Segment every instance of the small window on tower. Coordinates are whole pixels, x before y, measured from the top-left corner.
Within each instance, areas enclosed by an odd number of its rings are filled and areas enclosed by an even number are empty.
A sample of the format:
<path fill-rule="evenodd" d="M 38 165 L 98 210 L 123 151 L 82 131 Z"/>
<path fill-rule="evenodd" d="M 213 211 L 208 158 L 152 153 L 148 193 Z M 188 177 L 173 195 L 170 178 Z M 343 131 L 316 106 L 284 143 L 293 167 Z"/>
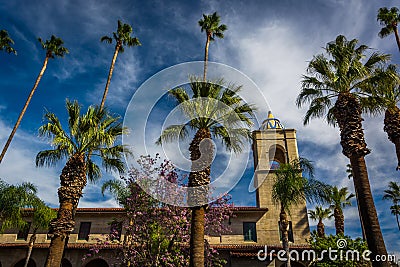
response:
<path fill-rule="evenodd" d="M 254 222 L 243 222 L 243 229 L 244 241 L 252 241 L 257 242 L 257 236 L 256 227 L 256 223 Z"/>

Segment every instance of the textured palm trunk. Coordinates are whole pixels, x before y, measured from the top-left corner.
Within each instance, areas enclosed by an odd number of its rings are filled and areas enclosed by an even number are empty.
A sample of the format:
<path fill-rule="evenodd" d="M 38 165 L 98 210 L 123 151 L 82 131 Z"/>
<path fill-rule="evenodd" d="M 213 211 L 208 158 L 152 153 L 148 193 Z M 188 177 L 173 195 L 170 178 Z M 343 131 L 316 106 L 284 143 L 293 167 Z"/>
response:
<path fill-rule="evenodd" d="M 396 215 L 396 219 L 398 226 L 400 232 L 400 226 L 399 217 L 397 213 Z"/>
<path fill-rule="evenodd" d="M 349 158 L 352 167 L 354 186 L 359 198 L 359 204 L 367 242 L 370 251 L 372 252 L 371 259 L 375 258 L 378 255 L 387 255 L 386 249 L 379 223 L 370 187 L 367 169 L 364 157 L 370 152 L 366 145 L 364 134 L 362 127 L 361 108 L 359 103 L 355 97 L 350 93 L 340 93 L 334 107 L 334 115 L 340 129 L 341 135 L 341 145 L 343 149 L 343 154 Z M 387 262 L 372 261 L 373 267 L 387 267 L 391 265 Z"/>
<path fill-rule="evenodd" d="M 205 48 L 204 63 L 204 67 L 203 80 L 205 83 L 206 79 L 207 69 L 208 55 L 209 45 L 211 37 L 211 33 L 208 33 L 207 31 L 207 38 Z"/>
<path fill-rule="evenodd" d="M 397 45 L 400 52 L 400 40 L 398 31 L 397 26 L 397 24 L 394 29 L 395 36 Z"/>
<path fill-rule="evenodd" d="M 324 238 L 323 237 L 325 236 L 324 225 L 321 219 L 320 219 L 317 225 L 317 231 L 318 237 Z"/>
<path fill-rule="evenodd" d="M 384 123 L 384 130 L 387 134 L 389 139 L 395 146 L 396 153 L 397 157 L 397 165 L 396 170 L 400 170 L 400 109 L 396 106 L 394 107 L 386 110 L 385 114 Z"/>
<path fill-rule="evenodd" d="M 42 68 L 31 91 L 19 116 L 16 123 L 15 124 L 12 131 L 9 136 L 3 149 L 0 155 L 0 163 L 1 163 L 10 144 L 19 126 L 28 106 L 33 96 L 34 92 L 35 92 L 44 73 L 47 67 L 49 56 L 46 55 Z"/>
<path fill-rule="evenodd" d="M 194 191 L 190 191 L 188 198 L 188 205 L 193 206 L 192 211 L 190 244 L 190 267 L 204 267 L 204 226 L 205 224 L 204 219 L 208 193 L 208 186 L 210 182 L 210 165 L 213 154 L 213 149 L 212 144 L 204 139 L 210 139 L 211 135 L 209 129 L 199 129 L 196 133 L 194 138 L 190 144 L 189 150 L 190 152 L 192 164 L 191 168 L 191 172 L 189 176 L 189 187 L 203 187 L 199 189 L 194 189 Z"/>
<path fill-rule="evenodd" d="M 358 212 L 360 223 L 362 231 L 363 240 L 365 241 L 366 240 L 365 231 L 362 219 L 360 208 L 359 202 L 359 198 L 356 190 L 355 192 Z"/>
<path fill-rule="evenodd" d="M 291 266 L 289 250 L 289 242 L 288 237 L 289 223 L 287 217 L 287 215 L 283 208 L 284 207 L 281 207 L 280 218 L 280 223 L 282 238 L 282 246 L 286 253 L 287 262 L 286 263 L 286 267 L 290 267 Z"/>
<path fill-rule="evenodd" d="M 28 251 L 24 266 L 24 267 L 28 267 L 28 265 L 32 252 L 34 244 L 36 240 L 36 236 L 37 228 L 35 227 L 29 241 L 28 246 Z"/>
<path fill-rule="evenodd" d="M 343 234 L 344 234 L 344 217 L 342 209 L 336 208 L 334 210 L 335 225 L 336 231 L 336 235 Z"/>
<path fill-rule="evenodd" d="M 107 80 L 101 103 L 100 105 L 100 109 L 103 109 L 105 103 L 106 97 L 108 93 L 110 83 L 114 68 L 115 64 L 121 44 L 120 42 L 117 42 L 111 64 Z"/>
<path fill-rule="evenodd" d="M 45 264 L 45 267 L 56 267 L 60 266 L 64 250 L 66 239 L 73 230 L 75 225 L 73 211 L 82 195 L 82 191 L 86 184 L 86 172 L 85 159 L 83 154 L 75 154 L 68 160 L 60 175 L 61 185 L 58 191 L 60 206 L 58 210 L 57 218 L 50 223 L 49 236 L 51 236 L 51 242 Z"/>

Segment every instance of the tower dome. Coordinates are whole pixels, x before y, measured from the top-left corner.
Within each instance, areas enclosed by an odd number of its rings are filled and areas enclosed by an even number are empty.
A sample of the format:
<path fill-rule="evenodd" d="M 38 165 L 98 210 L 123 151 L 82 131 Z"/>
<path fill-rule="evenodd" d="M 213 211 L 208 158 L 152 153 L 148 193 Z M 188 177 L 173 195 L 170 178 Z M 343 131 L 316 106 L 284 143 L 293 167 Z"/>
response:
<path fill-rule="evenodd" d="M 276 119 L 273 115 L 271 111 L 269 111 L 268 114 L 267 119 L 263 121 L 263 122 L 261 125 L 260 130 L 277 129 L 284 129 L 284 127 L 282 123 L 281 123 L 279 119 Z"/>

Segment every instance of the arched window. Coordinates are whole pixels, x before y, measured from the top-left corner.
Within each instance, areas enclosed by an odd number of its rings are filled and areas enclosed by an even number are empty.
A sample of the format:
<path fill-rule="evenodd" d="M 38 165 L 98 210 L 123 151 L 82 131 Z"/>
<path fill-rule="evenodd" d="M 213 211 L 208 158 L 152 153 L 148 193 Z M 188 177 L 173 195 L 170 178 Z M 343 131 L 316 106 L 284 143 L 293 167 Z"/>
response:
<path fill-rule="evenodd" d="M 274 145 L 272 146 L 271 146 L 268 152 L 269 158 L 269 165 L 271 170 L 274 170 L 279 168 L 280 164 L 285 163 L 286 163 L 285 157 L 286 159 L 284 148 L 278 145 Z"/>
<path fill-rule="evenodd" d="M 89 262 L 84 266 L 86 267 L 109 267 L 108 263 L 105 260 L 101 259 L 97 258 L 99 259 L 95 259 Z"/>

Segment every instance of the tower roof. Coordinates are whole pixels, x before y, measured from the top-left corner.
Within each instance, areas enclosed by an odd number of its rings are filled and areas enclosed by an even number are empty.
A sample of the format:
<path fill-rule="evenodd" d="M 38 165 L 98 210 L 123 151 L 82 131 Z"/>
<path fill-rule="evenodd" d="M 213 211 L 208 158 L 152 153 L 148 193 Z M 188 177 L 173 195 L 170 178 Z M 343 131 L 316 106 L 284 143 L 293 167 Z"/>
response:
<path fill-rule="evenodd" d="M 260 130 L 277 129 L 284 129 L 284 127 L 280 121 L 274 117 L 271 111 L 269 111 L 268 114 L 267 119 L 263 121 L 262 126 L 261 124 Z"/>

